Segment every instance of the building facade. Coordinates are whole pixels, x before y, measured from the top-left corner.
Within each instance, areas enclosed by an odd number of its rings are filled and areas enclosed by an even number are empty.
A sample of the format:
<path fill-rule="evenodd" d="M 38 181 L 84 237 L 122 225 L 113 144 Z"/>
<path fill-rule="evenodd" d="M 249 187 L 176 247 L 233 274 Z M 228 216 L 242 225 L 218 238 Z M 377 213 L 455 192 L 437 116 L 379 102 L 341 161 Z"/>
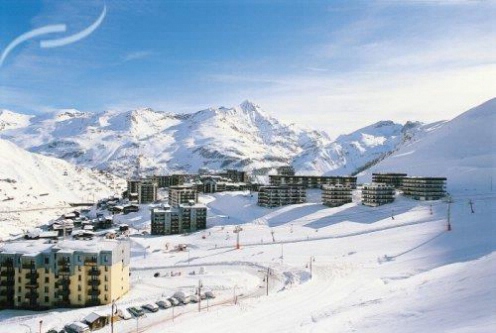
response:
<path fill-rule="evenodd" d="M 417 200 L 437 200 L 443 198 L 446 194 L 446 186 L 447 178 L 443 177 L 405 177 L 403 180 L 403 184 L 402 188 L 404 195 L 411 197 Z"/>
<path fill-rule="evenodd" d="M 395 190 L 394 186 L 386 184 L 380 183 L 374 183 L 370 184 L 365 184 L 362 189 L 362 204 L 369 206 L 374 206 L 373 207 L 382 205 L 393 202 L 395 198 Z"/>
<path fill-rule="evenodd" d="M 112 240 L 86 241 L 69 240 L 60 242 L 56 244 L 37 241 L 28 241 L 7 243 L 0 253 L 0 307 L 5 308 L 19 308 L 37 310 L 58 307 L 77 307 L 92 306 L 110 303 L 128 292 L 130 287 L 129 278 L 130 247 L 129 242 Z"/>
<path fill-rule="evenodd" d="M 148 178 L 156 182 L 159 188 L 166 188 L 172 186 L 174 186 L 183 185 L 185 181 L 190 175 L 180 174 L 173 174 L 169 175 L 157 175 L 151 176 Z"/>
<path fill-rule="evenodd" d="M 357 181 L 357 177 L 351 176 L 302 176 L 298 175 L 296 176 L 274 175 L 269 175 L 270 185 L 276 186 L 283 185 L 301 185 L 307 188 L 320 188 L 324 185 L 338 185 L 349 186 L 353 189 L 357 188 L 356 187 Z"/>
<path fill-rule="evenodd" d="M 140 204 L 144 204 L 151 203 L 157 200 L 157 191 L 158 187 L 156 182 L 151 180 L 143 180 L 138 183 L 138 203 Z"/>
<path fill-rule="evenodd" d="M 302 186 L 295 186 L 283 185 L 281 186 L 264 186 L 259 189 L 258 198 L 258 205 L 265 207 L 276 207 L 286 205 L 304 203 L 306 202 L 306 188 Z"/>
<path fill-rule="evenodd" d="M 191 202 L 198 203 L 198 193 L 197 189 L 191 186 L 169 186 L 168 200 L 170 207 L 176 207 L 181 204 L 185 204 Z"/>
<path fill-rule="evenodd" d="M 282 166 L 277 168 L 277 174 L 280 175 L 289 176 L 293 176 L 295 175 L 295 171 L 293 167 L 289 165 L 287 166 Z"/>
<path fill-rule="evenodd" d="M 405 173 L 373 173 L 372 176 L 372 182 L 375 183 L 382 183 L 394 186 L 396 189 L 400 189 L 402 187 L 403 181 L 403 179 L 408 175 Z"/>
<path fill-rule="evenodd" d="M 166 235 L 187 233 L 206 229 L 207 207 L 202 204 L 191 203 L 187 204 L 180 204 L 176 207 L 165 206 L 159 209 L 153 209 L 151 213 L 151 231 L 152 235 Z"/>
<path fill-rule="evenodd" d="M 324 205 L 331 207 L 335 207 L 340 206 L 344 204 L 352 202 L 352 190 L 350 186 L 336 185 L 322 185 L 322 201 Z"/>

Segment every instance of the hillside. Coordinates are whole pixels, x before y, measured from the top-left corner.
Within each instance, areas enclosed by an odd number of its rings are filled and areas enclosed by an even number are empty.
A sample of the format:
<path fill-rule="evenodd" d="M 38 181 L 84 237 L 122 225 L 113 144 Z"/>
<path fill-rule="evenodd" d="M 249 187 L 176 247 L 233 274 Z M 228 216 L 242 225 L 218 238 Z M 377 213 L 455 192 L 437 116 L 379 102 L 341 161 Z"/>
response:
<path fill-rule="evenodd" d="M 417 141 L 407 143 L 392 155 L 370 169 L 361 176 L 362 180 L 370 180 L 371 173 L 376 171 L 405 172 L 411 175 L 444 176 L 448 178 L 448 190 L 469 190 L 490 191 L 492 180 L 496 181 L 496 138 L 495 134 L 496 122 L 496 98 L 467 111 L 438 128 L 433 129 Z"/>
<path fill-rule="evenodd" d="M 137 167 L 143 173 L 161 172 L 195 172 L 200 168 L 218 169 L 232 168 L 252 170 L 265 174 L 275 167 L 289 163 L 293 164 L 298 172 L 309 174 L 350 174 L 371 161 L 385 156 L 400 145 L 411 140 L 424 131 L 424 126 L 419 123 L 396 124 L 390 121 L 383 121 L 339 138 L 333 143 L 326 133 L 312 130 L 292 124 L 288 125 L 278 121 L 252 102 L 246 101 L 237 106 L 230 108 L 212 108 L 189 114 L 177 114 L 155 111 L 151 109 L 141 109 L 123 112 L 109 111 L 98 113 L 86 113 L 71 109 L 35 116 L 25 127 L 1 131 L 1 136 L 31 151 L 64 159 L 77 165 L 106 170 L 122 176 L 129 176 Z"/>
<path fill-rule="evenodd" d="M 2 223 L 0 238 L 11 232 L 19 232 L 21 228 L 26 228 L 41 223 L 46 223 L 52 215 L 56 215 L 60 211 L 55 209 L 46 211 L 36 210 L 38 208 L 46 208 L 67 207 L 70 202 L 93 201 L 99 198 L 122 192 L 124 184 L 122 180 L 110 174 L 74 166 L 65 161 L 28 152 L 5 140 L 0 140 L 0 150 L 2 154 L 0 161 L 0 216 Z"/>

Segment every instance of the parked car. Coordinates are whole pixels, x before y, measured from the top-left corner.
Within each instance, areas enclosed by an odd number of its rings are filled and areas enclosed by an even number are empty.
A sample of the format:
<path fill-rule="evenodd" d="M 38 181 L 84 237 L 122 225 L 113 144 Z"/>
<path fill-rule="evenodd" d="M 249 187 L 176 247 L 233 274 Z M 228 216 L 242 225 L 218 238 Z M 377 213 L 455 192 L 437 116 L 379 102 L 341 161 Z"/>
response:
<path fill-rule="evenodd" d="M 118 312 L 119 317 L 125 320 L 133 319 L 132 318 L 132 316 L 128 310 L 124 309 L 119 309 Z"/>
<path fill-rule="evenodd" d="M 186 304 L 190 303 L 190 297 L 183 292 L 181 291 L 177 291 L 179 292 L 175 292 L 173 296 L 175 298 L 180 302 L 180 304 L 186 305 Z"/>
<path fill-rule="evenodd" d="M 180 305 L 180 301 L 174 297 L 169 297 L 167 300 L 173 305 L 171 306 L 176 306 Z"/>
<path fill-rule="evenodd" d="M 144 311 L 140 308 L 136 307 L 130 307 L 127 309 L 133 316 L 137 317 L 140 317 L 144 315 Z"/>
<path fill-rule="evenodd" d="M 215 298 L 215 296 L 212 291 L 206 291 L 205 294 L 206 298 L 211 299 Z"/>
<path fill-rule="evenodd" d="M 172 305 L 170 301 L 166 300 L 160 300 L 155 303 L 159 306 L 159 307 L 163 309 L 167 309 L 171 307 Z"/>
<path fill-rule="evenodd" d="M 65 326 L 64 328 L 67 332 L 72 333 L 85 333 L 90 332 L 90 330 L 89 326 L 81 322 L 77 321 Z"/>
<path fill-rule="evenodd" d="M 156 304 L 152 303 L 148 303 L 143 305 L 142 304 L 142 309 L 152 312 L 156 312 L 160 309 L 159 308 Z"/>
<path fill-rule="evenodd" d="M 191 303 L 198 303 L 200 301 L 200 297 L 197 295 L 191 295 L 189 296 L 188 296 Z"/>

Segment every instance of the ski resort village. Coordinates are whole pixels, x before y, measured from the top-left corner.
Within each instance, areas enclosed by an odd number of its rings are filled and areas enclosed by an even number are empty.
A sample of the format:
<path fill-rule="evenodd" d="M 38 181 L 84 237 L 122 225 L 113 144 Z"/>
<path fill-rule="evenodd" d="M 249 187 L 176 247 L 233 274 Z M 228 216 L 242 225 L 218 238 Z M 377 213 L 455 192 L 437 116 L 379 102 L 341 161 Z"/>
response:
<path fill-rule="evenodd" d="M 496 330 L 496 191 L 492 184 L 496 172 L 495 145 L 488 141 L 496 123 L 496 103 L 493 99 L 449 121 L 432 124 L 380 122 L 325 144 L 326 137 L 279 123 L 249 101 L 231 109 L 211 109 L 180 117 L 149 110 L 97 115 L 71 111 L 32 118 L 4 110 L 0 116 L 2 123 L 1 197 L 2 241 L 0 249 L 0 332 L 11 332 L 489 332 Z M 105 146 L 96 147 L 93 136 L 120 138 L 122 146 L 107 155 Z M 168 135 L 183 122 L 196 124 L 188 139 Z M 246 127 L 230 137 L 214 135 L 229 122 Z M 162 154 L 149 155 L 154 140 L 169 142 Z M 308 138 L 307 148 L 283 150 L 303 137 Z M 183 142 L 207 142 L 201 147 L 182 146 Z M 43 145 L 31 133 L 43 133 Z M 176 144 L 176 156 L 166 152 Z"/>
<path fill-rule="evenodd" d="M 0 0 L 0 333 L 496 333 L 496 0 L 21 0 Z"/>

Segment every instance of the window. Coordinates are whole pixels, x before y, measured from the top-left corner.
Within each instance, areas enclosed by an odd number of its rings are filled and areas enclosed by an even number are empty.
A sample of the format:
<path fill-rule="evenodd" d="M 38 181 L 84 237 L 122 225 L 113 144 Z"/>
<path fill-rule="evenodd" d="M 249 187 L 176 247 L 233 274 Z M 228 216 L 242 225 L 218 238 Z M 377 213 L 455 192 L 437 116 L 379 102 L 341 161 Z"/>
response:
<path fill-rule="evenodd" d="M 19 284 L 21 281 L 21 277 L 19 275 L 18 280 Z"/>
<path fill-rule="evenodd" d="M 49 283 L 49 277 L 45 277 L 45 283 Z"/>
<path fill-rule="evenodd" d="M 108 270 L 108 266 L 105 266 L 104 270 L 107 272 Z"/>
<path fill-rule="evenodd" d="M 106 294 L 104 298 L 106 302 L 108 299 Z"/>
<path fill-rule="evenodd" d="M 21 291 L 21 287 L 19 285 L 18 290 L 20 293 Z"/>
<path fill-rule="evenodd" d="M 44 288 L 45 293 L 48 293 L 49 292 L 49 288 L 47 287 Z"/>
<path fill-rule="evenodd" d="M 78 285 L 78 291 L 81 291 L 81 285 Z"/>
<path fill-rule="evenodd" d="M 45 268 L 45 273 L 48 274 L 49 273 L 49 269 L 47 268 Z"/>
<path fill-rule="evenodd" d="M 47 266 L 49 263 L 49 258 L 47 257 L 44 258 L 44 262 Z"/>
<path fill-rule="evenodd" d="M 21 296 L 18 296 L 17 298 L 18 302 L 21 302 Z"/>
<path fill-rule="evenodd" d="M 44 298 L 46 303 L 50 302 L 49 301 L 49 297 L 48 296 L 44 296 L 46 297 Z"/>
<path fill-rule="evenodd" d="M 82 281 L 82 279 L 81 275 L 78 275 L 78 281 Z"/>
<path fill-rule="evenodd" d="M 104 281 L 108 281 L 107 276 L 105 274 Z"/>
<path fill-rule="evenodd" d="M 81 271 L 81 266 L 78 266 L 78 271 Z"/>
<path fill-rule="evenodd" d="M 108 257 L 106 254 L 104 257 L 104 261 L 107 262 L 108 262 Z"/>
<path fill-rule="evenodd" d="M 81 295 L 78 295 L 78 301 L 81 301 L 82 300 Z"/>
<path fill-rule="evenodd" d="M 106 284 L 104 287 L 105 292 L 106 291 L 108 291 L 108 287 Z"/>

